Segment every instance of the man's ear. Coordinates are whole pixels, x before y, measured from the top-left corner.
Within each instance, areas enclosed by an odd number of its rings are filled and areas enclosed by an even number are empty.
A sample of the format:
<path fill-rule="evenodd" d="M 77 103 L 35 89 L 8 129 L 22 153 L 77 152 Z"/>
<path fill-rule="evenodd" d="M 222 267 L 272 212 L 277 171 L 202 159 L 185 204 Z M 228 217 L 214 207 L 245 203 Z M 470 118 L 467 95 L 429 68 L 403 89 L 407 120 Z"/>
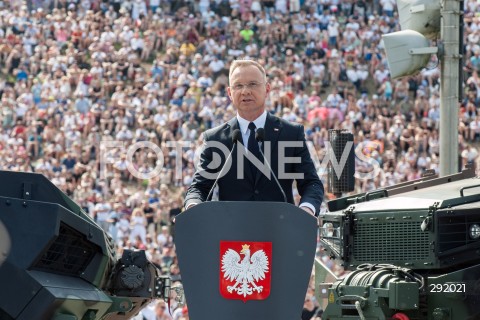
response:
<path fill-rule="evenodd" d="M 231 91 L 230 87 L 227 87 L 227 92 L 228 98 L 231 100 L 229 101 L 233 101 L 231 93 Z"/>
<path fill-rule="evenodd" d="M 269 94 L 271 90 L 271 86 L 269 82 L 267 82 L 266 85 L 266 95 L 268 95 Z"/>

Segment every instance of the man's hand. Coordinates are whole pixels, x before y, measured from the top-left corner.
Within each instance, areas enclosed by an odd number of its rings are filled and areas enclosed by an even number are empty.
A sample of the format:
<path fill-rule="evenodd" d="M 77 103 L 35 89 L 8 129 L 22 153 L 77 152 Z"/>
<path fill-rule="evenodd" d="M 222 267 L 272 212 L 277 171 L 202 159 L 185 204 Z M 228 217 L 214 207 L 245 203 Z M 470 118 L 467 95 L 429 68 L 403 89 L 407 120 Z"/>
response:
<path fill-rule="evenodd" d="M 187 210 L 198 204 L 199 203 L 193 202 L 189 204 L 188 205 L 185 209 Z"/>
<path fill-rule="evenodd" d="M 315 213 L 308 207 L 306 206 L 302 206 L 299 208 L 305 211 L 311 215 L 315 217 Z"/>

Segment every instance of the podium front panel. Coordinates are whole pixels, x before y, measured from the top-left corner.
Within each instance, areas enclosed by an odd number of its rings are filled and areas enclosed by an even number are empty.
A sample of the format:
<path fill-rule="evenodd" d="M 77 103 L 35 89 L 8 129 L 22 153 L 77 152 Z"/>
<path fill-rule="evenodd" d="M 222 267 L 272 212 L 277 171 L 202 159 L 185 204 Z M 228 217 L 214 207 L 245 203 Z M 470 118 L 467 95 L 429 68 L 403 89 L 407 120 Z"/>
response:
<path fill-rule="evenodd" d="M 306 212 L 288 203 L 264 202 L 208 202 L 197 205 L 177 216 L 175 227 L 175 243 L 190 317 L 194 320 L 251 320 L 255 319 L 276 320 L 296 320 L 300 318 L 306 292 L 312 270 L 317 240 L 317 220 Z M 241 268 L 245 268 L 245 261 L 249 268 L 257 268 L 250 282 L 244 279 L 240 284 L 234 279 L 240 279 Z M 228 277 L 224 274 L 226 269 L 230 272 Z M 223 287 L 229 282 L 229 289 Z M 259 283 L 266 284 L 260 289 Z M 256 273 L 259 267 L 260 274 Z M 246 258 L 249 253 L 250 260 Z"/>

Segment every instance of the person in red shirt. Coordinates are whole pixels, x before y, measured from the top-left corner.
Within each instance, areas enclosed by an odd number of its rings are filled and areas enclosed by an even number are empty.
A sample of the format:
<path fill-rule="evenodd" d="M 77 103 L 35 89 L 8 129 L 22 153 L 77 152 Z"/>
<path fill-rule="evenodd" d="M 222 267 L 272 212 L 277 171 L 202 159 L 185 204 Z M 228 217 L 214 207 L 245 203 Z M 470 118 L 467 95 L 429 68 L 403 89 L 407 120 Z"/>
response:
<path fill-rule="evenodd" d="M 21 138 L 25 140 L 26 132 L 26 128 L 23 123 L 22 120 L 17 120 L 16 125 L 13 129 L 11 135 L 13 137 L 17 138 Z"/>

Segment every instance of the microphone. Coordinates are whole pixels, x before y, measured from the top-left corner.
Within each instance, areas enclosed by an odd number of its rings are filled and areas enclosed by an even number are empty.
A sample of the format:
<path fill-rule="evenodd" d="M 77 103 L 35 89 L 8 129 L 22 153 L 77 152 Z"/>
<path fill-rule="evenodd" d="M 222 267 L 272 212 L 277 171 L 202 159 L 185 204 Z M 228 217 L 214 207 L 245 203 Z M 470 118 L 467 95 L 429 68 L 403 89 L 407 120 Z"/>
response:
<path fill-rule="evenodd" d="M 206 201 L 209 201 L 209 197 L 213 196 L 213 191 L 215 188 L 217 184 L 219 179 L 222 175 L 227 163 L 229 162 L 232 156 L 232 154 L 239 139 L 240 141 L 241 137 L 241 132 L 239 129 L 235 129 L 232 134 L 232 138 L 233 146 L 227 158 L 218 175 L 212 187 L 209 192 L 208 197 L 207 195 Z"/>
<path fill-rule="evenodd" d="M 259 150 L 270 172 L 273 176 L 276 183 L 282 194 L 284 201 L 284 202 L 288 203 L 288 201 L 286 195 L 277 178 L 264 154 L 262 150 L 261 145 L 259 149 Z M 264 144 L 263 143 L 265 139 L 265 132 L 264 128 L 258 128 L 256 131 L 255 139 L 262 144 Z"/>

